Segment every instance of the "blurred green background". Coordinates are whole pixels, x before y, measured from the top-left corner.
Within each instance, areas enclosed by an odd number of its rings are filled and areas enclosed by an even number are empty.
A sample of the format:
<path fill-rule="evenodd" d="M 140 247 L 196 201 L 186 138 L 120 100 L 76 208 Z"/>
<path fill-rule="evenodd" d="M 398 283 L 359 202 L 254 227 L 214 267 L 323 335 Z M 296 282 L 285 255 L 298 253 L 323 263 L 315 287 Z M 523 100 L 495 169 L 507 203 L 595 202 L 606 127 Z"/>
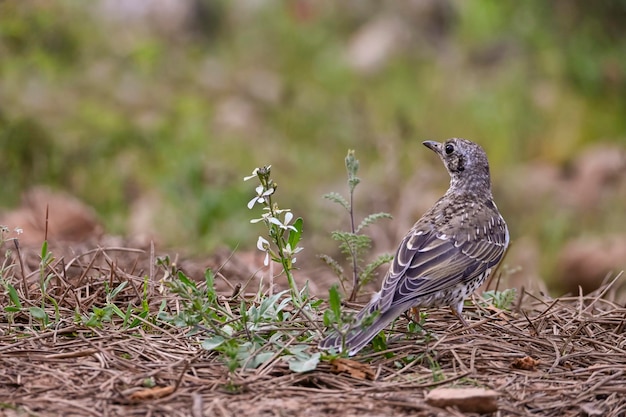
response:
<path fill-rule="evenodd" d="M 395 215 L 394 223 L 381 224 L 379 251 L 393 249 L 400 235 L 445 190 L 448 179 L 438 160 L 419 144 L 424 140 L 461 136 L 481 143 L 491 160 L 495 197 L 510 226 L 513 238 L 530 246 L 538 274 L 550 281 L 557 274 L 559 251 L 570 240 L 625 232 L 620 164 L 611 173 L 607 193 L 584 195 L 574 184 L 577 175 L 588 176 L 579 157 L 588 149 L 602 145 L 606 156 L 622 152 L 626 135 L 626 1 L 424 1 L 147 0 L 41 1 L 5 0 L 0 3 L 0 170 L 3 180 L 1 207 L 8 209 L 17 205 L 22 192 L 39 183 L 70 192 L 95 208 L 107 231 L 115 234 L 149 233 L 168 246 L 205 254 L 220 246 L 254 248 L 260 229 L 247 223 L 254 214 L 245 208 L 255 185 L 241 181 L 257 166 L 272 164 L 281 204 L 304 218 L 311 252 L 329 251 L 328 231 L 342 226 L 343 217 L 320 197 L 328 191 L 346 192 L 343 159 L 348 148 L 356 149 L 364 184 L 357 195 L 363 213 L 381 209 Z"/>

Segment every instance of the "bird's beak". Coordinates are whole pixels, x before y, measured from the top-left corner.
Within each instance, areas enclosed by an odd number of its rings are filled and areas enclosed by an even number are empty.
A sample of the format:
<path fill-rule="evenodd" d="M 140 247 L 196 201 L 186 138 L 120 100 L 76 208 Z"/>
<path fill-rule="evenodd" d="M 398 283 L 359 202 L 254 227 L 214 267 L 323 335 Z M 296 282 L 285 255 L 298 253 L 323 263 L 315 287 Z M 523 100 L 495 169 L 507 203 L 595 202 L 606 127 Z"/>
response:
<path fill-rule="evenodd" d="M 423 144 L 425 146 L 433 151 L 439 155 L 441 155 L 441 152 L 442 144 L 438 142 L 434 141 L 424 141 Z"/>

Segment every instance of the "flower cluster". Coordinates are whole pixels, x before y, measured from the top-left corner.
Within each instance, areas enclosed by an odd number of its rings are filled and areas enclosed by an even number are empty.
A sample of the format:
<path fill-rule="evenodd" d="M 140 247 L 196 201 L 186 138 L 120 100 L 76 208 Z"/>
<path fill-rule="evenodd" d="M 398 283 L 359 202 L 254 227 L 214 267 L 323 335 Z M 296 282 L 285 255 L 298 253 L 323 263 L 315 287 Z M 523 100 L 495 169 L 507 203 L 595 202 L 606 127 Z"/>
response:
<path fill-rule="evenodd" d="M 276 203 L 271 200 L 276 191 L 278 185 L 270 179 L 271 165 L 254 169 L 251 175 L 244 178 L 244 182 L 257 177 L 261 184 L 255 188 L 256 194 L 247 204 L 248 209 L 253 209 L 256 204 L 263 206 L 263 213 L 261 217 L 252 219 L 250 223 L 264 223 L 268 230 L 269 240 L 259 235 L 256 248 L 265 253 L 264 265 L 268 267 L 270 260 L 280 263 L 289 280 L 292 291 L 296 290 L 291 271 L 296 260 L 295 255 L 303 249 L 298 246 L 302 232 L 302 218 L 295 219 L 290 209 L 280 209 Z"/>

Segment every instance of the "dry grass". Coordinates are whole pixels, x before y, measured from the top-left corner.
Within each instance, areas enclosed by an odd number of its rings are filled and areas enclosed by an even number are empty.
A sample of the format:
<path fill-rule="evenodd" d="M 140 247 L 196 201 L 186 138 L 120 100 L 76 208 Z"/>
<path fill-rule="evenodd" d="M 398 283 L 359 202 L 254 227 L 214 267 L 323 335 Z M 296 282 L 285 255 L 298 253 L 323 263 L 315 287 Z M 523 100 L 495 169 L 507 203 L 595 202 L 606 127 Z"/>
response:
<path fill-rule="evenodd" d="M 123 306 L 141 303 L 144 276 L 150 277 L 148 299 L 155 312 L 164 296 L 171 307 L 177 300 L 159 292 L 159 271 L 154 269 L 154 252 L 126 248 L 85 250 L 75 255 L 61 247 L 53 249 L 58 258 L 49 270 L 56 272 L 51 293 L 59 303 L 61 318 L 55 326 L 42 331 L 21 312 L 14 316 L 12 325 L 4 312 L 0 326 L 0 415 L 13 416 L 204 416 L 377 416 L 394 415 L 429 416 L 466 415 L 458 411 L 432 408 L 423 402 L 425 394 L 434 386 L 483 386 L 500 392 L 498 416 L 532 415 L 553 416 L 626 416 L 626 309 L 615 302 L 616 292 L 610 284 L 592 295 L 557 299 L 521 294 L 516 312 L 500 311 L 477 300 L 467 314 L 474 332 L 461 327 L 446 310 L 430 310 L 425 327 L 433 338 L 427 343 L 422 335 L 404 335 L 405 320 L 401 319 L 389 339 L 388 352 L 364 353 L 355 359 L 372 367 L 376 380 L 357 379 L 345 374 L 333 374 L 329 362 L 322 362 L 315 372 L 293 374 L 280 358 L 255 370 L 228 371 L 216 354 L 201 350 L 195 340 L 184 335 L 184 330 L 146 321 L 143 326 L 126 330 L 106 323 L 103 329 L 89 328 L 74 322 L 75 308 L 84 313 L 104 302 L 104 281 L 114 286 L 126 280 L 130 283 L 117 301 Z M 27 306 L 38 305 L 38 252 L 21 250 L 21 266 L 14 250 L 8 262 L 13 265 L 1 275 L 18 289 Z M 3 295 L 0 300 L 5 307 L 9 300 Z"/>

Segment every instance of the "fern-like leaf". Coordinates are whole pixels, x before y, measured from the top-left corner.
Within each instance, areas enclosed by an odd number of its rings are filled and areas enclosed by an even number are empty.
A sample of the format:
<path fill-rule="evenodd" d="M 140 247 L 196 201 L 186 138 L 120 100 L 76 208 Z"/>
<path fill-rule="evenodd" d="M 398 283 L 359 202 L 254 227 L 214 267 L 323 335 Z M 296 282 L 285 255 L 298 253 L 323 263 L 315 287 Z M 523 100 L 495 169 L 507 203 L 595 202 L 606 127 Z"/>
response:
<path fill-rule="evenodd" d="M 496 291 L 492 290 L 484 292 L 482 296 L 487 302 L 491 302 L 496 308 L 503 310 L 510 310 L 516 297 L 516 291 L 515 287 L 510 289 L 506 289 L 502 291 Z"/>
<path fill-rule="evenodd" d="M 337 231 L 333 231 L 330 236 L 336 241 L 340 242 L 339 247 L 341 251 L 349 260 L 355 259 L 359 262 L 362 261 L 362 256 L 367 250 L 371 248 L 371 237 L 364 235 L 360 235 L 349 232 Z"/>
<path fill-rule="evenodd" d="M 356 233 L 358 233 L 363 229 L 381 219 L 392 219 L 392 216 L 388 213 L 382 212 L 377 213 L 371 214 L 364 218 L 359 225 L 356 230 Z"/>
<path fill-rule="evenodd" d="M 343 196 L 336 192 L 332 192 L 322 196 L 326 199 L 341 205 L 342 207 L 348 211 L 350 211 L 350 205 L 346 199 Z"/>
<path fill-rule="evenodd" d="M 343 267 L 333 258 L 328 255 L 322 254 L 317 256 L 319 257 L 318 258 L 322 260 L 326 265 L 328 265 L 338 278 L 343 282 L 346 280 L 344 273 Z"/>
<path fill-rule="evenodd" d="M 365 285 L 373 279 L 376 275 L 376 271 L 379 267 L 392 261 L 394 257 L 390 254 L 383 254 L 378 256 L 375 260 L 368 264 L 359 275 L 361 287 Z"/>

